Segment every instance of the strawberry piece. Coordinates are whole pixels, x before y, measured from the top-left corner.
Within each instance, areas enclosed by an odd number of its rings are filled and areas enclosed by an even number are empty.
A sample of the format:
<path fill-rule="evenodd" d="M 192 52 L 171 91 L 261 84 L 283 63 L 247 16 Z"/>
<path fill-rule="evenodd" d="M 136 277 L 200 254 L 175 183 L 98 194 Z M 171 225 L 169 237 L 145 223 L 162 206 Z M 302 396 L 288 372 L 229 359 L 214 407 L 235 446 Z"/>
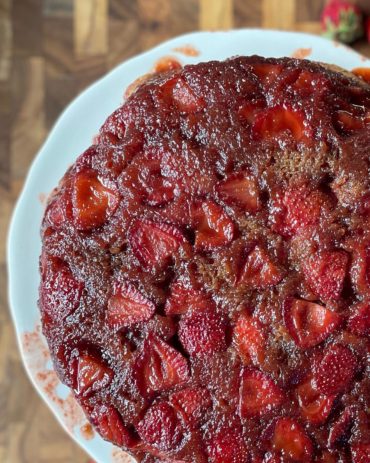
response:
<path fill-rule="evenodd" d="M 194 426 L 200 423 L 204 414 L 211 405 L 212 403 L 210 394 L 207 389 L 196 387 L 188 387 L 170 395 L 170 399 L 171 403 L 175 408 L 182 415 L 185 422 Z"/>
<path fill-rule="evenodd" d="M 263 415 L 282 404 L 284 399 L 284 395 L 282 391 L 268 375 L 258 370 L 249 369 L 245 369 L 242 374 L 240 390 L 239 415 L 243 418 L 249 418 L 254 416 Z"/>
<path fill-rule="evenodd" d="M 214 303 L 210 297 L 202 290 L 196 289 L 189 283 L 178 279 L 174 284 L 171 285 L 171 291 L 170 296 L 167 300 L 165 306 L 165 311 L 167 315 L 180 315 L 192 310 L 202 310 L 214 306 Z"/>
<path fill-rule="evenodd" d="M 156 305 L 143 295 L 130 283 L 125 283 L 115 288 L 114 293 L 110 298 L 108 302 L 107 318 L 109 325 L 119 329 L 140 322 L 148 320 L 154 315 Z"/>
<path fill-rule="evenodd" d="M 370 246 L 364 245 L 366 246 L 359 246 L 355 248 L 352 254 L 352 263 L 350 271 L 351 279 L 354 285 L 357 292 L 361 295 L 370 296 Z"/>
<path fill-rule="evenodd" d="M 345 409 L 338 419 L 333 424 L 330 429 L 328 440 L 328 448 L 334 448 L 339 441 L 343 439 L 349 430 L 353 422 L 353 414 L 351 408 L 347 407 Z"/>
<path fill-rule="evenodd" d="M 162 223 L 159 223 L 144 219 L 145 220 L 136 220 L 132 226 L 129 233 L 129 239 L 133 253 L 144 267 L 162 267 L 164 264 L 169 263 L 170 259 L 182 246 L 186 245 L 186 241 L 182 233 L 174 226 Z"/>
<path fill-rule="evenodd" d="M 200 203 L 195 203 L 192 205 L 191 212 L 196 234 L 195 241 L 195 247 L 199 250 L 203 249 L 207 250 L 226 245 L 232 241 L 234 234 L 234 225 L 231 219 L 226 214 L 221 207 L 212 201 L 211 200 Z"/>
<path fill-rule="evenodd" d="M 370 302 L 365 302 L 355 305 L 352 310 L 352 314 L 348 321 L 348 328 L 351 332 L 360 336 L 370 336 Z"/>
<path fill-rule="evenodd" d="M 184 431 L 180 420 L 173 407 L 168 402 L 161 402 L 151 406 L 146 413 L 143 419 L 137 424 L 137 431 L 141 439 L 146 443 L 163 452 L 167 452 L 175 450 L 181 442 L 184 436 Z"/>
<path fill-rule="evenodd" d="M 318 304 L 307 301 L 295 299 L 288 299 L 284 305 L 284 319 L 286 326 L 294 341 L 300 348 L 305 349 L 318 344 L 327 338 L 337 327 L 341 320 L 340 316 L 336 313 Z"/>
<path fill-rule="evenodd" d="M 73 216 L 72 209 L 72 204 L 70 196 L 65 189 L 61 194 L 51 200 L 48 205 L 45 214 L 49 222 L 53 227 L 58 228 L 62 226 L 67 222 L 71 221 Z"/>
<path fill-rule="evenodd" d="M 244 102 L 238 110 L 238 114 L 241 120 L 245 121 L 249 124 L 253 124 L 256 118 L 256 116 L 261 110 L 266 108 L 266 101 L 263 99 L 258 99 L 258 100 L 251 102 Z"/>
<path fill-rule="evenodd" d="M 216 190 L 221 199 L 225 201 L 228 204 L 236 204 L 238 205 L 247 212 L 254 213 L 258 211 L 261 205 L 260 201 L 258 184 L 255 178 L 245 172 L 238 173 L 234 173 L 221 182 L 216 185 Z"/>
<path fill-rule="evenodd" d="M 185 315 L 181 319 L 179 323 L 178 334 L 180 341 L 187 352 L 191 355 L 195 355 L 200 353 L 205 354 L 209 354 L 226 349 L 225 333 L 226 329 L 226 324 L 224 318 L 216 312 L 214 306 L 203 310 L 198 310 Z"/>
<path fill-rule="evenodd" d="M 209 463 L 249 463 L 249 456 L 247 450 L 241 431 L 236 427 L 233 428 L 225 426 L 215 433 L 209 441 L 207 447 L 208 459 Z"/>
<path fill-rule="evenodd" d="M 370 460 L 370 443 L 357 443 L 352 445 L 351 444 L 351 449 L 352 463 L 368 463 Z"/>
<path fill-rule="evenodd" d="M 279 268 L 271 259 L 266 250 L 258 244 L 248 255 L 236 284 L 244 284 L 253 288 L 260 289 L 275 285 L 280 282 L 283 277 L 283 273 Z"/>
<path fill-rule="evenodd" d="M 113 378 L 113 371 L 102 363 L 103 362 L 88 354 L 86 354 L 79 357 L 77 367 L 77 382 L 76 393 L 81 396 L 81 395 L 86 396 L 86 395 L 101 389 L 109 384 Z"/>
<path fill-rule="evenodd" d="M 294 235 L 299 231 L 307 228 L 308 226 L 318 224 L 323 210 L 327 203 L 327 199 L 323 193 L 317 190 L 311 190 L 305 185 L 299 186 L 291 186 L 284 192 L 277 192 L 272 198 L 270 210 L 270 217 L 272 229 L 283 236 L 290 237 Z"/>
<path fill-rule="evenodd" d="M 268 86 L 275 81 L 278 76 L 280 75 L 283 70 L 283 66 L 282 65 L 266 63 L 260 63 L 258 64 L 252 64 L 251 66 L 254 73 L 264 85 Z"/>
<path fill-rule="evenodd" d="M 348 260 L 348 254 L 344 251 L 321 251 L 311 256 L 303 265 L 303 269 L 306 280 L 312 290 L 323 300 L 335 300 L 339 299 L 342 291 L 347 270 Z"/>
<path fill-rule="evenodd" d="M 172 90 L 172 94 L 173 100 L 178 108 L 182 111 L 189 113 L 196 112 L 201 110 L 205 107 L 205 103 L 203 98 L 197 96 L 187 83 L 183 79 L 179 78 L 176 82 Z"/>
<path fill-rule="evenodd" d="M 239 318 L 234 329 L 233 338 L 233 342 L 244 363 L 248 364 L 252 363 L 258 365 L 264 362 L 266 351 L 266 336 L 263 325 L 259 321 L 258 319 L 251 317 L 243 313 Z"/>
<path fill-rule="evenodd" d="M 321 361 L 316 368 L 314 372 L 314 376 L 317 389 L 324 394 L 327 395 L 335 394 L 343 391 L 351 381 L 356 370 L 357 360 L 355 356 L 349 348 L 339 344 L 328 346 Z"/>
<path fill-rule="evenodd" d="M 293 419 L 285 417 L 278 419 L 275 426 L 272 442 L 274 450 L 279 451 L 285 458 L 293 460 L 295 462 L 311 462 L 313 450 L 312 442 L 305 432 L 301 425 Z"/>
<path fill-rule="evenodd" d="M 275 452 L 268 452 L 265 456 L 262 462 L 263 463 L 282 463 L 282 460 L 279 454 Z"/>
<path fill-rule="evenodd" d="M 305 120 L 302 112 L 285 107 L 276 106 L 276 107 L 266 109 L 258 114 L 252 128 L 253 135 L 257 139 L 262 139 L 271 141 L 281 134 L 287 132 L 291 135 L 296 142 L 307 140 L 308 132 Z"/>
<path fill-rule="evenodd" d="M 164 390 L 169 389 L 186 381 L 189 376 L 189 370 L 187 361 L 178 351 L 154 335 L 149 335 L 144 342 L 135 364 L 133 373 L 137 383 L 143 395 Z"/>
<path fill-rule="evenodd" d="M 117 410 L 112 406 L 108 405 L 101 405 L 99 404 L 95 406 L 91 416 L 91 420 L 101 436 L 106 440 L 120 447 L 133 448 L 137 443 L 136 439 L 132 435 L 126 426 L 124 425 L 121 417 Z"/>
<path fill-rule="evenodd" d="M 41 296 L 41 307 L 43 311 L 43 315 L 47 316 L 50 321 L 58 322 L 70 315 L 78 308 L 84 288 L 84 284 L 76 279 L 73 275 L 67 264 L 58 258 L 50 256 L 42 255 L 40 263 L 42 275 Z"/>
<path fill-rule="evenodd" d="M 333 403 L 335 399 L 335 395 L 326 396 L 316 389 L 314 380 L 310 377 L 304 383 L 297 387 L 296 391 L 300 408 L 301 416 L 307 421 L 312 424 L 318 425 L 325 422 L 332 408 Z"/>
<path fill-rule="evenodd" d="M 120 197 L 117 188 L 113 183 L 99 177 L 96 171 L 92 170 L 85 170 L 77 173 L 73 180 L 72 189 L 72 194 L 73 216 L 76 228 L 83 230 L 88 230 L 103 225 L 106 221 L 115 211 L 119 203 Z"/>
<path fill-rule="evenodd" d="M 366 128 L 365 120 L 364 116 L 355 115 L 347 111 L 343 110 L 339 110 L 334 116 L 334 124 L 339 131 L 345 133 L 352 133 Z"/>

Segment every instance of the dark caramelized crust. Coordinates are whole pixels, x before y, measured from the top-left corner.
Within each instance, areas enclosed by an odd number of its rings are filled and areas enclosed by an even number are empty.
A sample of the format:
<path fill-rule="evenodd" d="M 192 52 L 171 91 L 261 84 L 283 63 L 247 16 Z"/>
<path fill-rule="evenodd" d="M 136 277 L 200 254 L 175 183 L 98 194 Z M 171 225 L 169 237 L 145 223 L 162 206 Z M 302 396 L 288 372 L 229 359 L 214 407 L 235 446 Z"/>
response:
<path fill-rule="evenodd" d="M 138 88 L 105 122 L 95 143 L 77 159 L 49 200 L 42 227 L 40 306 L 44 330 L 58 375 L 73 391 L 92 423 L 104 438 L 124 448 L 142 462 L 242 463 L 311 462 L 369 463 L 370 457 L 369 407 L 370 403 L 369 353 L 370 307 L 370 193 L 369 182 L 370 138 L 370 87 L 354 78 L 304 60 L 263 58 L 255 56 L 199 64 L 155 76 Z"/>

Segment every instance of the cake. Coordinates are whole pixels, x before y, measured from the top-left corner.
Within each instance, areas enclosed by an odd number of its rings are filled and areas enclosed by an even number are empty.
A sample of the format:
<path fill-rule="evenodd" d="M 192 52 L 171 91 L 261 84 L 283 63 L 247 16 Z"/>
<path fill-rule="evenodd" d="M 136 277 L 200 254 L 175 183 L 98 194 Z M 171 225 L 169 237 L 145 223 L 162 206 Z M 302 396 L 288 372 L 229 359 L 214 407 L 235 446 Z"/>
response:
<path fill-rule="evenodd" d="M 92 146 L 77 158 L 49 199 L 42 224 L 41 282 L 39 300 L 43 328 L 59 379 L 70 388 L 95 429 L 106 440 L 122 448 L 144 463 L 310 463 L 369 463 L 370 348 L 370 86 L 354 76 L 317 63 L 287 58 L 269 59 L 253 56 L 191 65 L 153 75 L 140 85 L 104 123 Z"/>

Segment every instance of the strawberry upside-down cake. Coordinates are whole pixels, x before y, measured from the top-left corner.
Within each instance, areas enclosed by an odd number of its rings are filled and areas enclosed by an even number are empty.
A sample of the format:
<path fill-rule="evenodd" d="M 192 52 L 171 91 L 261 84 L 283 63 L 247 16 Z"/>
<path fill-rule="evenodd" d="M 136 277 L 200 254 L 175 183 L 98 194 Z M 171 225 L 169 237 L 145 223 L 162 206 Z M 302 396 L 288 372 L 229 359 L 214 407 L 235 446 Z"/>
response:
<path fill-rule="evenodd" d="M 369 345 L 370 321 L 370 87 L 353 76 L 308 61 L 289 59 L 266 59 L 254 56 L 189 66 L 151 76 L 105 121 L 94 144 L 79 156 L 49 200 L 42 225 L 40 305 L 43 327 L 59 378 L 71 388 L 92 424 L 103 438 L 130 452 L 139 461 L 147 463 L 310 463 L 370 463 L 369 409 L 370 405 Z"/>

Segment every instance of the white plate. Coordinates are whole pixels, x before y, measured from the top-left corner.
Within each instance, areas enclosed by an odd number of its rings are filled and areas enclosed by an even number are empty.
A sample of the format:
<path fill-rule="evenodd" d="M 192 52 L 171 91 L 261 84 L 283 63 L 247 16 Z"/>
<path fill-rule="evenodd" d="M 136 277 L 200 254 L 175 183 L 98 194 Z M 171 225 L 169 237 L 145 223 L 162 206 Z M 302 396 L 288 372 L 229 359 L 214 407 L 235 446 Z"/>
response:
<path fill-rule="evenodd" d="M 133 80 L 151 70 L 158 59 L 170 55 L 175 57 L 183 64 L 226 58 L 231 56 L 256 54 L 268 57 L 292 56 L 300 51 L 311 59 L 335 64 L 347 69 L 370 66 L 370 61 L 349 48 L 316 36 L 306 34 L 254 29 L 223 32 L 198 32 L 178 37 L 167 42 L 120 65 L 77 97 L 63 112 L 34 161 L 14 212 L 9 232 L 8 247 L 9 293 L 10 306 L 25 367 L 36 389 L 71 437 L 99 463 L 135 461 L 125 453 L 105 442 L 96 434 L 90 433 L 82 412 L 67 388 L 59 382 L 52 368 L 45 342 L 40 332 L 40 320 L 37 306 L 39 278 L 38 262 L 41 246 L 39 232 L 44 206 L 40 198 L 45 196 L 55 187 L 67 168 L 89 144 L 108 115 L 121 104 L 124 90 Z M 173 49 L 189 45 L 199 51 L 199 56 L 188 56 Z"/>

